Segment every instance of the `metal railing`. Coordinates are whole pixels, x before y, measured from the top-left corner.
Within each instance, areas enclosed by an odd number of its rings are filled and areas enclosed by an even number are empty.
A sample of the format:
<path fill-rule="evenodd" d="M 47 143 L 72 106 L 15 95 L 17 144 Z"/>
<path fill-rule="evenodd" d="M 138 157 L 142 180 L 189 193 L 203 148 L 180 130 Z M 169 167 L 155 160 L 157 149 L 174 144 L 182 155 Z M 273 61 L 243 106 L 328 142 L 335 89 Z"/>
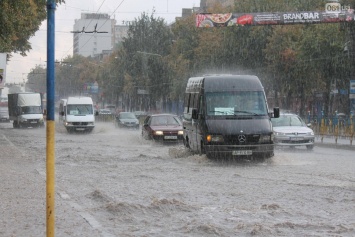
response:
<path fill-rule="evenodd" d="M 317 118 L 319 117 L 305 119 L 306 122 L 307 120 L 309 125 L 310 123 L 312 128 L 316 136 L 318 136 L 322 138 L 325 137 L 334 137 L 336 142 L 338 138 L 341 139 L 346 139 L 350 141 L 350 145 L 351 145 L 355 135 L 355 117 L 351 116 L 351 117 L 344 118 L 340 118 L 336 116 L 328 118 L 326 117 Z"/>

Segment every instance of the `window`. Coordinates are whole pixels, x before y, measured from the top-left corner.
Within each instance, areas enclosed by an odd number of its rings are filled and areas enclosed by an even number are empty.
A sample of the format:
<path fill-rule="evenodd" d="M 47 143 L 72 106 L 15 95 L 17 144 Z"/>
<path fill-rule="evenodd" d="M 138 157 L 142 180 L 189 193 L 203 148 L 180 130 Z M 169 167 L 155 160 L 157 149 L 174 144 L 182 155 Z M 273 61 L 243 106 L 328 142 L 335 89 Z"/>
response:
<path fill-rule="evenodd" d="M 206 103 L 207 115 L 215 115 L 219 116 L 226 115 L 251 115 L 255 114 L 260 115 L 267 115 L 267 108 L 264 93 L 260 91 L 234 91 L 232 92 L 214 92 L 206 93 Z"/>

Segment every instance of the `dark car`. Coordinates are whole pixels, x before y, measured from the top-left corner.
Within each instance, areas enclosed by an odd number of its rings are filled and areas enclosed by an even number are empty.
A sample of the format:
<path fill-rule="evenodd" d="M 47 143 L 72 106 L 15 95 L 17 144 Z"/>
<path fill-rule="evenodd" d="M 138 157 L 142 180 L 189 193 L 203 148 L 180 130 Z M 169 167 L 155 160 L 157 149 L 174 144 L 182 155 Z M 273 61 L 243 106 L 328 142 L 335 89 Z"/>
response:
<path fill-rule="evenodd" d="M 148 115 L 145 119 L 143 123 L 142 130 L 142 137 L 146 139 L 152 139 L 157 141 L 170 142 L 178 142 L 183 140 L 183 128 L 182 123 L 180 119 L 177 115 L 171 114 L 154 114 L 152 115 Z"/>
<path fill-rule="evenodd" d="M 117 115 L 116 120 L 116 126 L 122 128 L 128 128 L 139 129 L 139 121 L 135 115 L 134 113 L 130 112 L 121 112 Z"/>

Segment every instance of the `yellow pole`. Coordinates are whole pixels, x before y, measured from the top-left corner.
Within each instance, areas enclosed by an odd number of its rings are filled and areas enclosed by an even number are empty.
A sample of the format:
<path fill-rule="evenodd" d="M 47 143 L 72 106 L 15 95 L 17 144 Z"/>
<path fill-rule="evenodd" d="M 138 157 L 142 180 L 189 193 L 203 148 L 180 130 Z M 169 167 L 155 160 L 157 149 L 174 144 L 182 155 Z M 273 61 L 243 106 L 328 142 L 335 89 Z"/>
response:
<path fill-rule="evenodd" d="M 47 176 L 46 189 L 46 201 L 47 205 L 46 207 L 47 227 L 47 237 L 55 237 L 55 151 L 55 145 L 54 147 L 55 141 L 55 121 L 47 121 L 47 126 L 46 130 L 47 134 L 47 153 L 46 172 Z"/>

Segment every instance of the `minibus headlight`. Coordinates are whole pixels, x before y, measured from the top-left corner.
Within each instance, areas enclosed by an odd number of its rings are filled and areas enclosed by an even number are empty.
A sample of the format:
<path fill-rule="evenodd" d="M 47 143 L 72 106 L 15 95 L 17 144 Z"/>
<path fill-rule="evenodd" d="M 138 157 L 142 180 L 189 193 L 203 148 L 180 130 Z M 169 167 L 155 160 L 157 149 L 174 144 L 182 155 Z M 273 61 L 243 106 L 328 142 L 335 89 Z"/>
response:
<path fill-rule="evenodd" d="M 155 131 L 155 135 L 163 135 L 163 131 Z"/>
<path fill-rule="evenodd" d="M 222 135 L 207 135 L 206 139 L 208 143 L 209 142 L 224 142 L 224 139 Z"/>
<path fill-rule="evenodd" d="M 273 136 L 271 135 L 261 135 L 259 141 L 259 142 L 263 143 L 264 142 L 269 142 L 273 140 Z"/>
<path fill-rule="evenodd" d="M 183 135 L 184 134 L 182 130 L 180 131 L 178 131 L 178 135 Z"/>

